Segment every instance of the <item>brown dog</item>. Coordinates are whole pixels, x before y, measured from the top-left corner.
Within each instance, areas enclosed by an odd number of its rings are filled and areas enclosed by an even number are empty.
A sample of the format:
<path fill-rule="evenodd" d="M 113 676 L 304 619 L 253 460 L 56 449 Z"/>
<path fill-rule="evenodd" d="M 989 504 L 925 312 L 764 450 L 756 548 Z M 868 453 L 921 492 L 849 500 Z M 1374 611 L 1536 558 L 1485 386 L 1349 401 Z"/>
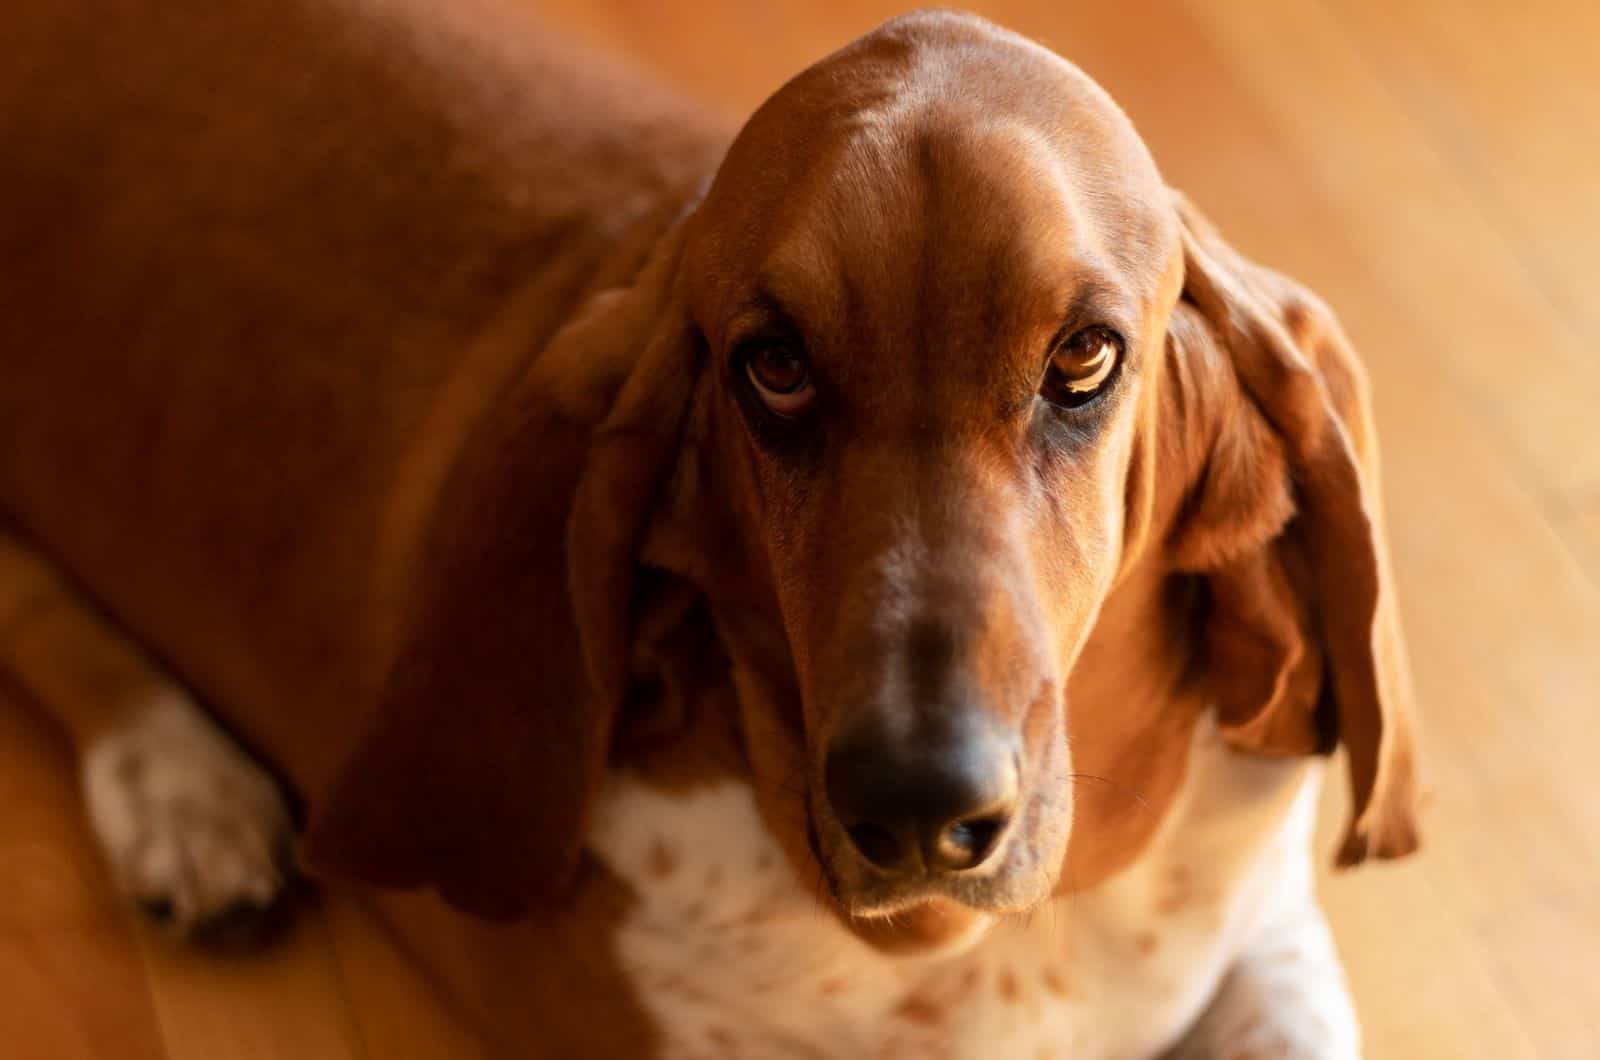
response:
<path fill-rule="evenodd" d="M 129 893 L 186 929 L 276 897 L 292 830 L 279 790 L 195 705 L 197 697 L 284 777 L 306 807 L 303 859 L 314 870 L 392 889 L 432 885 L 461 910 L 526 920 L 495 931 L 433 912 L 402 930 L 472 937 L 473 953 L 518 946 L 527 979 L 465 1001 L 495 1045 L 566 1055 L 775 1055 L 1140 1056 L 1184 1042 L 1199 1054 L 1350 1056 L 1356 1032 L 1306 867 L 1316 756 L 1346 745 L 1356 805 L 1343 863 L 1414 849 L 1412 753 L 1403 659 L 1389 590 L 1364 380 L 1330 313 L 1303 289 L 1238 257 L 1163 181 L 1128 121 L 1096 86 L 1055 55 L 973 18 L 927 14 L 894 21 L 785 85 L 738 133 L 592 57 L 577 57 L 493 2 L 117 3 L 21 3 L 0 16 L 0 202 L 9 307 L 0 321 L 0 499 L 19 534 L 0 547 L 0 659 L 76 736 L 96 831 Z M 1006 914 L 1057 909 L 1065 934 Z"/>

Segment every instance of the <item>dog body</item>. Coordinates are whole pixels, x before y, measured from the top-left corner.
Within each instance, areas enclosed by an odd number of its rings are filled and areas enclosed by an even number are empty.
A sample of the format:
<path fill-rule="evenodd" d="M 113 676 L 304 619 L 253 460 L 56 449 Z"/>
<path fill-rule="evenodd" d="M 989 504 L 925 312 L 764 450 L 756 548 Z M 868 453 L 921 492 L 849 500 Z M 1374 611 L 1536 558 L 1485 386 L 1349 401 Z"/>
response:
<path fill-rule="evenodd" d="M 1164 184 L 1123 116 L 1086 78 L 1046 51 L 974 19 L 930 14 L 896 21 L 792 81 L 739 132 L 593 58 L 574 58 L 509 8 L 351 3 L 18 7 L 3 18 L 19 62 L 0 64 L 0 129 L 17 159 L 1 176 L 0 246 L 16 305 L 0 322 L 0 505 L 21 533 L 0 543 L 0 664 L 65 723 L 82 753 L 89 812 L 124 889 L 187 929 L 278 892 L 291 830 L 288 804 L 198 703 L 277 769 L 306 808 L 301 861 L 328 877 L 358 881 L 498 1054 L 704 1056 L 1353 1055 L 1356 1027 L 1311 884 L 1309 837 L 1321 768 L 1305 756 L 1349 747 L 1356 809 L 1343 860 L 1410 852 L 1410 737 L 1361 379 L 1331 316 L 1300 288 L 1239 258 Z"/>
<path fill-rule="evenodd" d="M 8 12 L 0 116 L 14 149 L 4 175 L 4 251 L 11 312 L 3 326 L 6 383 L 0 394 L 0 491 L 5 507 L 153 653 L 168 660 L 311 794 L 321 792 L 355 741 L 406 614 L 440 485 L 469 434 L 591 294 L 628 278 L 714 166 L 728 134 L 695 109 L 553 41 L 539 27 L 491 5 L 358 5 L 194 4 L 153 15 L 145 4 L 21 5 Z M 548 77 L 552 98 L 506 90 L 525 76 Z M 561 111 L 563 101 L 605 110 L 607 122 L 584 123 Z"/>

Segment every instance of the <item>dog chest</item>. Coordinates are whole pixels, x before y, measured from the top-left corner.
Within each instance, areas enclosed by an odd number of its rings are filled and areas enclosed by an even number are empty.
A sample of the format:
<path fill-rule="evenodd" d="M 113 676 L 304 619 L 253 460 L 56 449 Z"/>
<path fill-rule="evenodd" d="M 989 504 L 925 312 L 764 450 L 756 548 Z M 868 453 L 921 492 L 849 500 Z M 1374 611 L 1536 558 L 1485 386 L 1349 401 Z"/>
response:
<path fill-rule="evenodd" d="M 1205 1006 L 1233 950 L 1262 910 L 1249 881 L 1290 874 L 1299 844 L 1286 841 L 1288 810 L 1312 799 L 1256 798 L 1284 788 L 1293 778 L 1276 764 L 1243 778 L 1264 790 L 1247 793 L 1216 749 L 1198 745 L 1188 788 L 1148 851 L 1128 870 L 1091 891 L 1056 899 L 1025 916 L 1003 920 L 962 953 L 928 957 L 885 956 L 855 937 L 813 898 L 763 825 L 749 786 L 729 780 L 690 792 L 662 793 L 627 775 L 614 776 L 597 818 L 590 846 L 633 891 L 636 900 L 614 938 L 615 955 L 660 1031 L 668 1057 L 1138 1057 L 1154 1054 L 1179 1034 Z"/>

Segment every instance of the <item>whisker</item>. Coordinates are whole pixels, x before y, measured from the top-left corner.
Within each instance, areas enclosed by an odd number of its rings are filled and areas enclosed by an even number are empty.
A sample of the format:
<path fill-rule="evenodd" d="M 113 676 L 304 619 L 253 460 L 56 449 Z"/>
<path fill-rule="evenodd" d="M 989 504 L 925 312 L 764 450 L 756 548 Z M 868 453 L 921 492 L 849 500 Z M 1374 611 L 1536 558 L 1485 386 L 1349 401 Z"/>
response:
<path fill-rule="evenodd" d="M 1071 773 L 1066 776 L 1069 781 L 1075 782 L 1082 781 L 1091 781 L 1104 784 L 1116 791 L 1129 795 L 1139 806 L 1141 810 L 1148 810 L 1151 806 L 1143 793 L 1111 778 L 1087 773 Z"/>

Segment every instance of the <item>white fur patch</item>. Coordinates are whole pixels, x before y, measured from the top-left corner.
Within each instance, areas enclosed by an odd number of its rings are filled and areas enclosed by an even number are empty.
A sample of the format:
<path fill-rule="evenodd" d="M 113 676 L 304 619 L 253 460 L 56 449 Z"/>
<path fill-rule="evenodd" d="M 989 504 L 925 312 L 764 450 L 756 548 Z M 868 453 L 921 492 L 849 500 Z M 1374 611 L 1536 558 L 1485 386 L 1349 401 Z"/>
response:
<path fill-rule="evenodd" d="M 612 776 L 591 840 L 592 850 L 635 891 L 637 902 L 616 935 L 617 956 L 663 1035 L 665 1057 L 765 1057 L 1135 1058 L 1155 1056 L 1172 1045 L 1208 1006 L 1224 974 L 1270 924 L 1292 922 L 1302 909 L 1315 916 L 1309 858 L 1316 766 L 1236 756 L 1207 725 L 1195 740 L 1186 787 L 1143 856 L 1127 870 L 1091 891 L 1052 901 L 1025 918 L 1001 921 L 977 944 L 954 955 L 909 958 L 882 955 L 852 935 L 808 895 L 761 821 L 749 787 L 729 781 L 688 795 L 665 795 L 626 773 Z"/>
<path fill-rule="evenodd" d="M 91 824 L 120 885 L 133 898 L 163 912 L 177 929 L 184 931 L 241 905 L 268 906 L 284 885 L 282 866 L 293 826 L 276 783 L 186 697 L 174 690 L 140 712 L 126 725 L 98 739 L 88 750 L 82 765 L 82 783 Z"/>

